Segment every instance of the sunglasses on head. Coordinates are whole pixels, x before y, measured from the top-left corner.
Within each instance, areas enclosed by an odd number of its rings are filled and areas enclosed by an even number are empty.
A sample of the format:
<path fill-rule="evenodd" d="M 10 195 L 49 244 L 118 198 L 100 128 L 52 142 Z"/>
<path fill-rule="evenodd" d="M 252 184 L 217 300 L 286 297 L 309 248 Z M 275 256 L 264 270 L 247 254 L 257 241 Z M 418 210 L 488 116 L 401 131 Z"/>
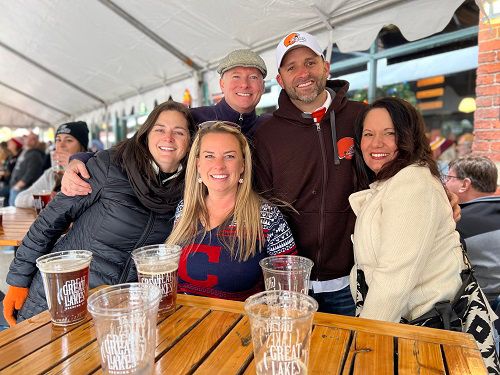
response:
<path fill-rule="evenodd" d="M 207 129 L 217 124 L 223 123 L 222 124 L 230 126 L 235 128 L 239 130 L 241 130 L 241 126 L 233 122 L 227 121 L 223 121 L 216 120 L 212 121 L 206 121 L 199 124 L 198 125 L 198 130 Z"/>

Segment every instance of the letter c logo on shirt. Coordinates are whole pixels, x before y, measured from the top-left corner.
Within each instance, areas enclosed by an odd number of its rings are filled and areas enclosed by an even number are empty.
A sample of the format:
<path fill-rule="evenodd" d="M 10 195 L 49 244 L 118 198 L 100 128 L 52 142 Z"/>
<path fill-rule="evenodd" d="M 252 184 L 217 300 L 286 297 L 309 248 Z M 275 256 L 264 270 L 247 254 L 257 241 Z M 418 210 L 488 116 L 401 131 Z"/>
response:
<path fill-rule="evenodd" d="M 218 276 L 216 275 L 207 274 L 207 276 L 205 280 L 194 279 L 189 276 L 187 270 L 189 261 L 188 257 L 196 253 L 205 253 L 208 259 L 208 263 L 219 263 L 221 248 L 220 246 L 209 246 L 201 244 L 193 244 L 184 248 L 181 255 L 179 265 L 178 273 L 180 278 L 189 283 L 203 287 L 207 288 L 211 288 L 218 284 Z"/>

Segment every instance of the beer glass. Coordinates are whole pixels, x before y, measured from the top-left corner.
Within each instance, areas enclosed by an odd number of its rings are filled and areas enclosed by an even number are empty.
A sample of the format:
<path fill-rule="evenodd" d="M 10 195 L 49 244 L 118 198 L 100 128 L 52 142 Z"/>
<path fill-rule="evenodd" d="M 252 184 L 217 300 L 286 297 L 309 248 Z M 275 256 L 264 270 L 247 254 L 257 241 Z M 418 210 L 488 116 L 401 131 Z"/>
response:
<path fill-rule="evenodd" d="M 92 252 L 85 250 L 66 250 L 52 253 L 39 257 L 36 261 L 37 266 L 40 270 L 42 277 L 47 303 L 53 324 L 63 326 L 77 323 L 85 318 L 87 310 L 88 287 L 89 277 L 89 267 L 92 257 Z"/>
<path fill-rule="evenodd" d="M 96 335 L 101 359 L 102 370 L 104 374 L 117 375 L 140 374 L 152 374 L 154 363 L 156 344 L 156 327 L 159 302 L 161 297 L 161 290 L 154 285 L 143 283 L 129 283 L 116 285 L 104 288 L 91 295 L 88 301 L 88 309 L 94 319 Z"/>
<path fill-rule="evenodd" d="M 54 172 L 58 173 L 59 172 L 64 172 L 65 169 L 64 166 L 60 165 L 58 160 L 57 159 L 56 152 L 55 150 L 51 150 L 50 153 L 51 164 L 51 168 Z"/>
<path fill-rule="evenodd" d="M 314 264 L 310 259 L 304 257 L 291 255 L 277 255 L 262 259 L 259 263 L 263 272 L 265 287 L 266 290 L 288 290 L 308 294 L 309 286 L 309 282 L 311 270 Z"/>
<path fill-rule="evenodd" d="M 155 285 L 160 288 L 162 292 L 162 296 L 159 307 L 159 313 L 166 314 L 172 313 L 175 309 L 176 304 L 178 267 L 180 255 L 182 250 L 180 246 L 174 245 L 157 244 L 143 247 L 136 249 L 132 253 L 132 257 L 135 263 L 137 269 L 139 282 L 151 284 Z"/>
<path fill-rule="evenodd" d="M 46 190 L 43 190 L 39 191 L 33 192 L 33 200 L 34 198 L 33 204 L 37 214 L 40 214 L 41 210 L 47 206 L 51 200 L 52 198 L 52 191 Z"/>
<path fill-rule="evenodd" d="M 251 331 L 257 375 L 291 374 L 304 375 L 307 371 L 313 317 L 318 308 L 318 304 L 313 298 L 302 293 L 283 290 L 272 290 L 258 293 L 248 298 L 245 302 L 245 310 L 250 319 Z"/>

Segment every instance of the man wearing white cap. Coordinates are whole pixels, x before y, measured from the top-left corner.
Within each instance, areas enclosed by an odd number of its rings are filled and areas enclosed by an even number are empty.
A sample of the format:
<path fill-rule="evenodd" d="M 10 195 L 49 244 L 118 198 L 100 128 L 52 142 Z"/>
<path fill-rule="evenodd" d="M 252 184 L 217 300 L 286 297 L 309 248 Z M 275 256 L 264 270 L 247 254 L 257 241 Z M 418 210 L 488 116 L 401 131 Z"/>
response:
<path fill-rule="evenodd" d="M 354 123 L 364 104 L 348 100 L 346 94 L 350 83 L 342 80 L 328 80 L 330 64 L 324 60 L 321 47 L 313 36 L 304 32 L 292 32 L 281 40 L 276 49 L 278 69 L 277 81 L 283 89 L 279 97 L 279 109 L 273 113 L 273 117 L 258 128 L 255 134 L 256 180 L 261 190 L 292 204 L 297 212 L 291 212 L 288 219 L 300 254 L 309 258 L 315 262 L 311 277 L 311 294 L 319 303 L 320 311 L 354 316 L 355 307 L 349 287 L 349 273 L 353 265 L 353 251 L 350 236 L 353 231 L 355 218 L 348 201 L 349 195 L 354 192 L 353 154 L 354 138 Z"/>

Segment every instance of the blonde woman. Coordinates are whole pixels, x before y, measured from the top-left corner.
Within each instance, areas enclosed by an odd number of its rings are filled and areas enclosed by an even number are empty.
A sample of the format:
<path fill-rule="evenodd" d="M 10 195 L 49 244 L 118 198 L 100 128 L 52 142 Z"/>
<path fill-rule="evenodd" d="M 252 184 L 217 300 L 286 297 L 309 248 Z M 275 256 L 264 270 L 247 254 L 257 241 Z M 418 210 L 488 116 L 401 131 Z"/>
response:
<path fill-rule="evenodd" d="M 176 214 L 176 224 L 166 243 L 183 245 L 183 250 L 179 266 L 179 292 L 227 299 L 242 300 L 263 288 L 262 277 L 259 261 L 265 257 L 271 255 L 296 253 L 295 243 L 288 225 L 278 209 L 262 199 L 252 188 L 252 160 L 248 142 L 236 124 L 228 122 L 210 121 L 200 124 L 189 155 L 186 172 L 184 199 L 178 206 Z"/>

